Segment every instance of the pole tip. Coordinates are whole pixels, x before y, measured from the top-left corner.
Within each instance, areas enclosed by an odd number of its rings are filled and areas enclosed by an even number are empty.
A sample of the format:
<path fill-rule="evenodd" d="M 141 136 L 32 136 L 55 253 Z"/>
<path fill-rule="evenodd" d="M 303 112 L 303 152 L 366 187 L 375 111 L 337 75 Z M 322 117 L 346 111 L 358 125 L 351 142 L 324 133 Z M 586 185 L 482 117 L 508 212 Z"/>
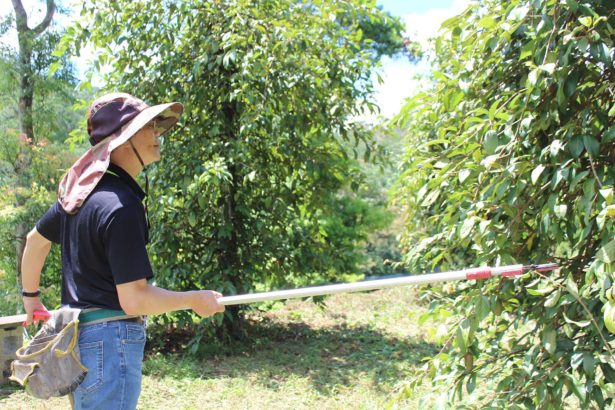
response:
<path fill-rule="evenodd" d="M 537 264 L 527 265 L 523 267 L 524 272 L 532 270 L 539 272 L 545 272 L 554 270 L 558 268 L 558 265 L 555 263 L 551 263 L 547 264 Z"/>

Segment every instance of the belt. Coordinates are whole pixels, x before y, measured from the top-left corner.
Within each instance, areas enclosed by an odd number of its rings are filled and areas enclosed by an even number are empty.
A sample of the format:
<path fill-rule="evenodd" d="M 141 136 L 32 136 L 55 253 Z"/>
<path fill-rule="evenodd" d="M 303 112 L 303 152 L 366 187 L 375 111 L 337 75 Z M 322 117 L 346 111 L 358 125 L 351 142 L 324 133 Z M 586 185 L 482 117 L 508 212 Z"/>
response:
<path fill-rule="evenodd" d="M 89 324 L 100 323 L 115 320 L 122 320 L 140 323 L 144 321 L 142 316 L 127 315 L 123 310 L 103 309 L 96 309 L 92 310 L 86 310 L 81 312 L 79 316 L 79 320 L 80 324 Z"/>

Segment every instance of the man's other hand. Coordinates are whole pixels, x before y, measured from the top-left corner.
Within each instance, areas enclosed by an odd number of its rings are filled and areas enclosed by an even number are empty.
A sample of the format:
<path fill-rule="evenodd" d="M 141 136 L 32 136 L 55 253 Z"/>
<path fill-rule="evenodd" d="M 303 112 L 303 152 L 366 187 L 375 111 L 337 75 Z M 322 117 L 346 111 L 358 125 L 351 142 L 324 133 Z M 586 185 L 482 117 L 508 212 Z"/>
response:
<path fill-rule="evenodd" d="M 191 291 L 191 309 L 199 315 L 203 317 L 210 316 L 216 313 L 224 312 L 225 307 L 219 303 L 217 299 L 223 296 L 218 292 L 209 290 Z"/>

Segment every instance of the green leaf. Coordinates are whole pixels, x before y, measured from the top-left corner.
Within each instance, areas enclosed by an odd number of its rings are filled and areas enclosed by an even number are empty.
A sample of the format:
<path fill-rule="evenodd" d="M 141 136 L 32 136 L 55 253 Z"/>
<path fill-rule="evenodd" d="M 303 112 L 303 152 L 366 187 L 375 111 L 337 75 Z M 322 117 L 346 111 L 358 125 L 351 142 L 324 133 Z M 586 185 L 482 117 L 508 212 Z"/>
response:
<path fill-rule="evenodd" d="M 566 107 L 567 103 L 568 102 L 564 91 L 562 86 L 561 85 L 557 87 L 556 97 L 557 103 L 562 107 Z"/>
<path fill-rule="evenodd" d="M 544 287 L 546 288 L 534 289 L 528 288 L 527 291 L 528 294 L 535 296 L 544 296 L 552 292 L 554 288 L 550 287 Z"/>
<path fill-rule="evenodd" d="M 236 58 L 236 52 L 235 50 L 231 50 L 224 55 L 223 61 L 223 65 L 225 69 L 229 69 L 231 65 L 235 62 Z"/>
<path fill-rule="evenodd" d="M 578 8 L 578 2 L 575 0 L 566 0 L 566 3 L 574 13 L 576 13 Z"/>
<path fill-rule="evenodd" d="M 49 67 L 48 71 L 48 75 L 51 76 L 60 68 L 61 62 L 59 61 L 54 61 Z"/>
<path fill-rule="evenodd" d="M 423 325 L 434 316 L 431 312 L 427 312 L 420 315 L 417 322 L 419 326 L 421 326 Z"/>
<path fill-rule="evenodd" d="M 556 205 L 554 208 L 554 212 L 556 216 L 557 216 L 561 219 L 563 219 L 566 217 L 567 207 L 568 209 L 567 205 L 563 204 L 559 204 L 561 205 Z"/>
<path fill-rule="evenodd" d="M 571 295 L 578 297 L 578 289 L 577 285 L 571 275 L 569 275 L 566 279 L 565 284 L 566 288 Z"/>
<path fill-rule="evenodd" d="M 492 122 L 495 118 L 495 115 L 497 110 L 500 103 L 499 99 L 498 101 L 497 99 L 496 101 L 492 103 L 489 109 L 489 118 Z M 489 131 L 494 133 L 496 132 L 494 131 Z"/>
<path fill-rule="evenodd" d="M 545 301 L 544 306 L 548 308 L 551 307 L 555 307 L 560 298 L 561 294 L 561 290 L 557 288 L 554 292 L 549 295 Z"/>
<path fill-rule="evenodd" d="M 568 377 L 570 381 L 570 388 L 573 392 L 579 399 L 583 403 L 586 399 L 586 392 L 585 388 L 576 378 L 573 374 L 568 374 Z"/>
<path fill-rule="evenodd" d="M 475 373 L 473 373 L 469 378 L 466 385 L 466 389 L 468 393 L 468 394 L 472 394 L 475 389 L 476 385 L 477 374 Z"/>
<path fill-rule="evenodd" d="M 537 84 L 539 77 L 540 69 L 538 68 L 534 68 L 528 75 L 527 80 L 529 87 L 535 87 Z"/>
<path fill-rule="evenodd" d="M 479 322 L 486 318 L 490 312 L 489 305 L 489 301 L 487 297 L 482 295 L 478 295 L 475 299 L 475 308 L 476 316 Z"/>
<path fill-rule="evenodd" d="M 522 60 L 526 59 L 528 57 L 532 56 L 534 53 L 534 42 L 529 42 L 525 44 L 524 45 L 521 50 L 519 59 Z"/>
<path fill-rule="evenodd" d="M 428 193 L 421 205 L 424 207 L 428 207 L 432 205 L 436 200 L 440 194 L 440 190 L 432 190 L 432 191 Z"/>
<path fill-rule="evenodd" d="M 555 63 L 549 63 L 539 66 L 538 69 L 539 69 L 546 72 L 550 74 L 553 74 L 555 67 L 556 66 Z"/>
<path fill-rule="evenodd" d="M 609 205 L 613 202 L 613 188 L 611 187 L 609 188 L 600 189 L 599 191 L 601 195 L 605 200 L 606 204 Z"/>
<path fill-rule="evenodd" d="M 584 352 L 576 352 L 572 354 L 570 362 L 572 370 L 576 370 L 583 362 L 584 356 Z"/>
<path fill-rule="evenodd" d="M 593 137 L 588 135 L 584 135 L 583 138 L 583 143 L 586 149 L 593 157 L 597 157 L 599 154 L 600 145 L 598 141 Z"/>
<path fill-rule="evenodd" d="M 574 158 L 578 158 L 582 152 L 584 148 L 583 140 L 582 137 L 573 137 L 567 144 L 567 148 L 568 150 Z"/>
<path fill-rule="evenodd" d="M 494 131 L 489 131 L 486 133 L 484 145 L 487 155 L 491 155 L 494 154 L 498 145 L 498 137 L 496 132 Z"/>
<path fill-rule="evenodd" d="M 463 333 L 460 327 L 458 327 L 456 333 L 456 342 L 457 346 L 462 354 L 464 354 L 467 350 L 467 348 L 465 338 Z"/>
<path fill-rule="evenodd" d="M 485 28 L 489 28 L 493 27 L 496 23 L 494 19 L 491 15 L 487 15 L 479 20 L 477 24 L 478 27 Z"/>
<path fill-rule="evenodd" d="M 591 324 L 591 320 L 579 321 L 575 321 L 571 319 L 564 313 L 563 315 L 566 323 L 574 324 L 575 326 L 583 328 L 588 326 Z"/>
<path fill-rule="evenodd" d="M 546 350 L 551 354 L 555 353 L 557 339 L 557 335 L 554 329 L 550 327 L 546 327 L 543 331 L 542 336 L 542 343 Z"/>
<path fill-rule="evenodd" d="M 586 374 L 589 375 L 593 375 L 595 366 L 595 360 L 593 354 L 588 352 L 585 352 L 583 356 L 583 368 Z"/>
<path fill-rule="evenodd" d="M 568 75 L 564 83 L 564 90 L 565 96 L 569 98 L 573 95 L 576 90 L 578 79 L 576 75 Z"/>
<path fill-rule="evenodd" d="M 550 146 L 550 153 L 552 157 L 556 157 L 559 152 L 562 148 L 562 144 L 560 140 L 558 139 L 554 139 L 556 140 L 553 140 Z"/>
<path fill-rule="evenodd" d="M 531 176 L 531 181 L 533 185 L 535 185 L 545 168 L 545 166 L 541 165 L 539 165 L 532 171 Z"/>
<path fill-rule="evenodd" d="M 526 16 L 529 11 L 529 7 L 525 6 L 519 6 L 521 7 L 516 7 L 509 13 L 509 17 L 514 20 L 522 20 Z"/>
<path fill-rule="evenodd" d="M 467 169 L 461 169 L 463 170 L 459 171 L 458 178 L 460 183 L 463 184 L 464 181 L 468 178 L 471 173 L 471 171 Z"/>
<path fill-rule="evenodd" d="M 598 250 L 596 257 L 599 261 L 600 260 L 605 263 L 615 263 L 615 239 L 609 242 Z"/>
<path fill-rule="evenodd" d="M 463 222 L 460 232 L 460 239 L 464 239 L 469 236 L 473 228 L 475 223 L 475 219 L 472 217 L 468 218 L 466 218 Z"/>
<path fill-rule="evenodd" d="M 591 16 L 581 16 L 583 17 L 579 17 L 578 21 L 583 25 L 589 28 L 591 28 L 593 24 L 593 20 Z"/>

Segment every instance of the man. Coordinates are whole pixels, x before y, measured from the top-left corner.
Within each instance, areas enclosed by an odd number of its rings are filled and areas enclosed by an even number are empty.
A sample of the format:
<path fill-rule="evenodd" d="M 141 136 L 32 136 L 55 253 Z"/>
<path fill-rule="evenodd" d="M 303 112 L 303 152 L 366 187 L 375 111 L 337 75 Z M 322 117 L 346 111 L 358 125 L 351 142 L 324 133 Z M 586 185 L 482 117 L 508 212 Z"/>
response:
<path fill-rule="evenodd" d="M 38 297 L 41 271 L 52 242 L 60 243 L 62 251 L 62 305 L 83 309 L 80 315 L 79 344 L 81 359 L 88 372 L 85 379 L 73 394 L 71 400 L 76 409 L 108 408 L 113 409 L 132 409 L 136 407 L 141 387 L 141 365 L 145 340 L 144 315 L 158 314 L 181 309 L 191 309 L 201 316 L 210 316 L 225 309 L 217 300 L 222 294 L 207 290 L 175 292 L 152 286 L 147 282 L 153 275 L 146 249 L 148 239 L 147 198 L 145 208 L 142 202 L 146 195 L 134 179 L 146 166 L 160 159 L 160 136 L 176 123 L 183 110 L 182 104 L 172 103 L 150 106 L 126 93 L 112 93 L 94 101 L 88 113 L 88 132 L 92 146 L 69 170 L 60 184 L 58 198 L 28 235 L 22 263 L 23 299 L 28 324 L 32 323 L 34 310 L 45 309 Z"/>

